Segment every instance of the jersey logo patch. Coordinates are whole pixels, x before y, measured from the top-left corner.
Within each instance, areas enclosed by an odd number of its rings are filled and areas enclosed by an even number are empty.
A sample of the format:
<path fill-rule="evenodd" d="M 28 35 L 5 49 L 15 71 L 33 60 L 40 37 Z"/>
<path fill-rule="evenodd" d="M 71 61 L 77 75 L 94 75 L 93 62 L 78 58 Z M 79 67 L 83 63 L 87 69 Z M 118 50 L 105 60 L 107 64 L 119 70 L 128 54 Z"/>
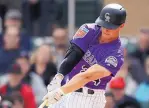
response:
<path fill-rule="evenodd" d="M 108 66 L 112 66 L 111 65 L 115 67 L 117 67 L 118 63 L 118 61 L 114 56 L 110 56 L 106 58 L 105 63 L 107 63 Z"/>
<path fill-rule="evenodd" d="M 88 29 L 84 26 L 80 27 L 79 29 L 75 34 L 73 38 L 83 38 L 89 31 L 89 29 Z"/>

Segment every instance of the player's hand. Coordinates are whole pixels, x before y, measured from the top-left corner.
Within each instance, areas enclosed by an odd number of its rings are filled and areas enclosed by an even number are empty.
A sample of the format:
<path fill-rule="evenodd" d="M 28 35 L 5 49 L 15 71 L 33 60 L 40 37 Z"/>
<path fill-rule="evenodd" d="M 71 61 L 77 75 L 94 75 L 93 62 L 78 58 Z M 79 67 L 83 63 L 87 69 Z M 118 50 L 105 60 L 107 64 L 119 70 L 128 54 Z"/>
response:
<path fill-rule="evenodd" d="M 62 74 L 56 74 L 52 81 L 50 83 L 47 87 L 48 92 L 50 92 L 60 87 L 61 87 L 61 83 L 64 77 Z"/>
<path fill-rule="evenodd" d="M 62 97 L 63 96 L 65 95 L 63 91 L 59 88 L 55 90 L 54 90 L 50 92 L 49 92 L 44 96 L 43 101 L 48 100 L 48 105 L 53 104 L 54 104 L 59 101 Z"/>

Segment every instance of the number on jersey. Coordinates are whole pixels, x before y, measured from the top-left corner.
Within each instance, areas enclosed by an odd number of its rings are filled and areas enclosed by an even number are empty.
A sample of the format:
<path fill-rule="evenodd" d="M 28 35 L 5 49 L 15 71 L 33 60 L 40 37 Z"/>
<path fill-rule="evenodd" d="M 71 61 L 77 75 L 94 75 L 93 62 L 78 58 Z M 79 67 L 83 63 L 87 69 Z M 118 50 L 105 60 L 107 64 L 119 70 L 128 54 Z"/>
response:
<path fill-rule="evenodd" d="M 93 81 L 95 86 L 98 86 L 100 84 L 101 80 L 100 79 L 96 79 L 98 80 Z"/>

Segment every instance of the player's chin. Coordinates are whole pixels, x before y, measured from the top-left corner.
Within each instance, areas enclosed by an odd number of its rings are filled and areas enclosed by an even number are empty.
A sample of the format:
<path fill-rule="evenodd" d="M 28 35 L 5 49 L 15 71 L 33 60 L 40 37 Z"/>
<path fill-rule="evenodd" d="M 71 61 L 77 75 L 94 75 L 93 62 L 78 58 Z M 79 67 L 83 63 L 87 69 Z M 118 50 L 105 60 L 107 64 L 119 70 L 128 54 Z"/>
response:
<path fill-rule="evenodd" d="M 111 37 L 111 34 L 104 33 L 104 37 Z"/>

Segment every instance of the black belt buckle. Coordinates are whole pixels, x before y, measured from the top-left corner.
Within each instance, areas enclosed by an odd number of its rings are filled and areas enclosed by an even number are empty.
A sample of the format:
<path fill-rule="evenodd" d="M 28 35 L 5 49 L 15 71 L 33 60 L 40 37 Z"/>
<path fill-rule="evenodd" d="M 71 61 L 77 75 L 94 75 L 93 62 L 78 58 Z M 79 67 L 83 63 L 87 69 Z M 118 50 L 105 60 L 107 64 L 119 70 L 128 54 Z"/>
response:
<path fill-rule="evenodd" d="M 87 92 L 88 94 L 92 94 L 93 95 L 94 94 L 94 90 L 88 89 Z M 79 88 L 81 89 L 76 90 L 76 92 L 83 92 L 83 88 Z"/>
<path fill-rule="evenodd" d="M 94 90 L 88 89 L 88 94 L 94 94 Z"/>

